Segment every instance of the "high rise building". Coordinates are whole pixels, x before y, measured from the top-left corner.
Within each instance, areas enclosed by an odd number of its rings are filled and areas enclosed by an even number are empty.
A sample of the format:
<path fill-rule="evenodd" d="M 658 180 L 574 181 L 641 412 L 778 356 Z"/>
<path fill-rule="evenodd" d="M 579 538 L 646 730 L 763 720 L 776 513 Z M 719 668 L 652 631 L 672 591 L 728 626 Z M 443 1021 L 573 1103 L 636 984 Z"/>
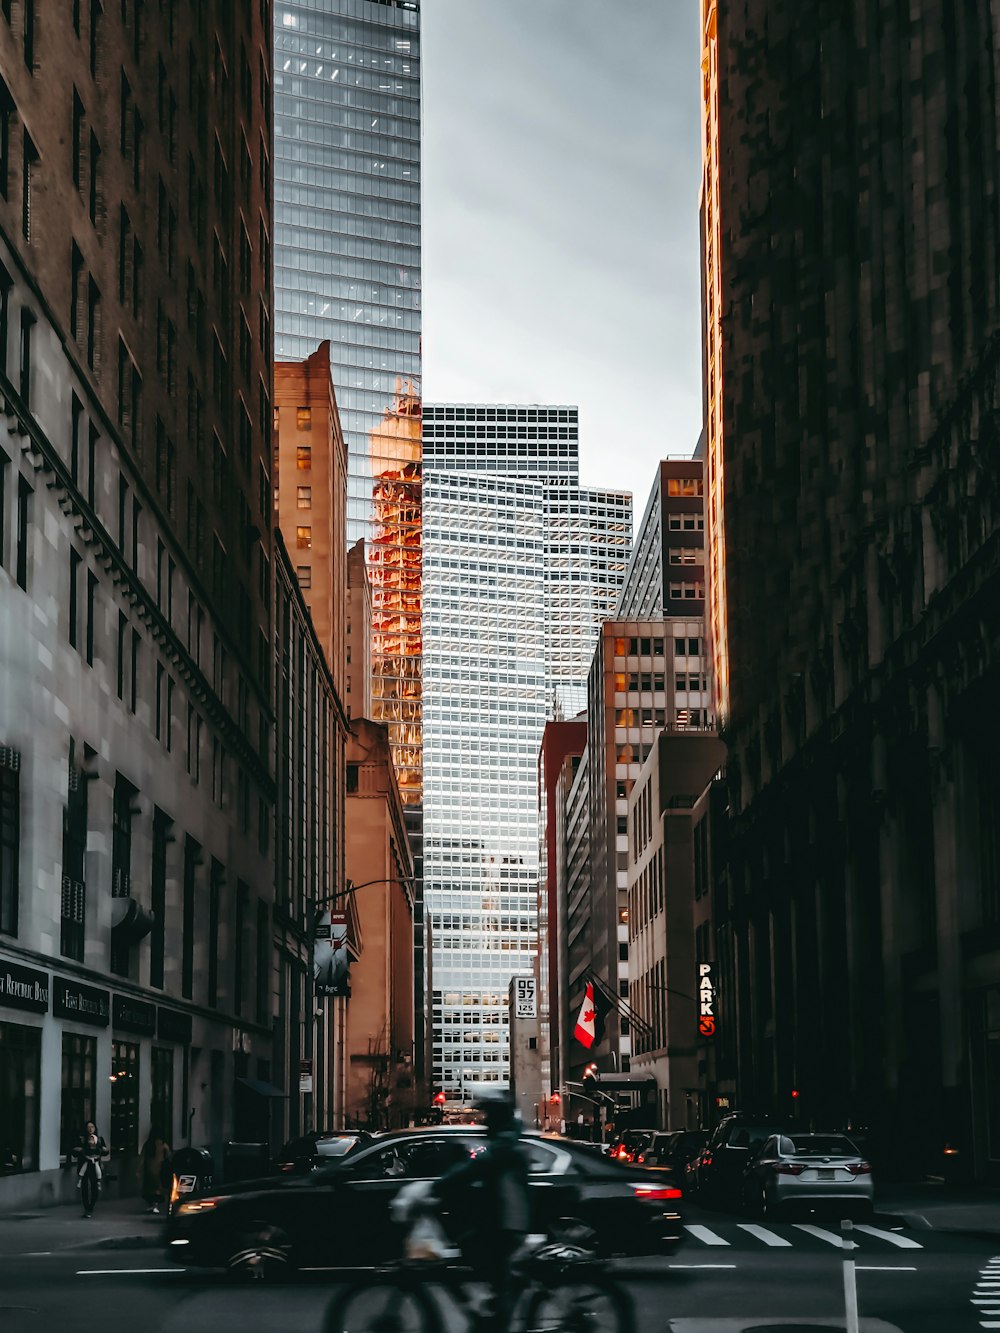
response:
<path fill-rule="evenodd" d="M 6 405 L 0 437 L 0 1120 L 4 1128 L 3 1207 L 73 1194 L 61 1162 L 86 1118 L 102 1124 L 122 1182 L 133 1181 L 135 1154 L 153 1123 L 173 1140 L 211 1143 L 219 1158 L 226 1140 L 266 1141 L 276 1009 L 272 950 L 273 840 L 271 629 L 273 573 L 270 471 L 271 309 L 270 107 L 272 38 L 270 5 L 100 4 L 0 6 L 0 390 Z"/>
<path fill-rule="evenodd" d="M 332 370 L 348 454 L 348 542 L 370 537 L 374 475 L 369 445 L 401 393 L 420 392 L 420 6 L 413 0 L 278 0 L 274 7 L 275 360 L 303 360 L 320 341 L 330 340 Z"/>
<path fill-rule="evenodd" d="M 577 709 L 600 624 L 614 607 L 631 544 L 631 496 L 589 489 L 579 486 L 576 409 L 561 407 L 438 405 L 425 407 L 424 533 L 425 715 L 425 894 L 433 930 L 434 1083 L 458 1101 L 468 1084 L 508 1079 L 506 1003 L 510 975 L 532 971 L 537 941 L 538 841 L 537 756 L 546 717 Z"/>
<path fill-rule="evenodd" d="M 793 1086 L 803 1115 L 868 1126 L 886 1149 L 902 1151 L 909 1169 L 940 1171 L 944 1144 L 970 1173 L 1000 1179 L 998 1049 L 1000 1042 L 1000 807 L 997 778 L 998 510 L 996 496 L 1000 235 L 996 17 L 988 5 L 929 0 L 908 9 L 867 5 L 755 0 L 735 6 L 705 2 L 704 17 L 705 178 L 703 242 L 711 630 L 727 744 L 730 816 L 721 985 L 735 1030 L 732 1073 L 739 1102 L 786 1111 Z"/>

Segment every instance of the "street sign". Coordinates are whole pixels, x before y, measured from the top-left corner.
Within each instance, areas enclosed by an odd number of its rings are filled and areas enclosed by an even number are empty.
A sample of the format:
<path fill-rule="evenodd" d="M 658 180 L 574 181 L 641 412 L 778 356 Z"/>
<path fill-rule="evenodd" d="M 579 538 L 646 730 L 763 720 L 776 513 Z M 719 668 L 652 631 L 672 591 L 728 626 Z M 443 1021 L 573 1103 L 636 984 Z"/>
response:
<path fill-rule="evenodd" d="M 713 964 L 706 962 L 698 964 L 698 1033 L 701 1038 L 713 1038 L 716 1034 L 715 991 L 713 976 Z"/>
<path fill-rule="evenodd" d="M 515 1017 L 519 1019 L 533 1019 L 537 1018 L 536 982 L 534 977 L 518 977 L 514 978 L 515 986 Z"/>
<path fill-rule="evenodd" d="M 300 1064 L 299 1089 L 300 1093 L 311 1093 L 313 1090 L 313 1068 L 312 1061 L 308 1059 L 301 1059 Z"/>

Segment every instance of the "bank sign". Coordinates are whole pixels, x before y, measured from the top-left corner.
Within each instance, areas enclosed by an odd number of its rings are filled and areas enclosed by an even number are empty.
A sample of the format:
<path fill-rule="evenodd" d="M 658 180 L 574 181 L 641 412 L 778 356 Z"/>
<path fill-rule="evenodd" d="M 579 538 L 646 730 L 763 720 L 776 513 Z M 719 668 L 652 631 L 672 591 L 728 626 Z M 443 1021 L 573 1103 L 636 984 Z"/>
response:
<path fill-rule="evenodd" d="M 0 959 L 0 1006 L 4 1005 L 24 1010 L 42 1013 L 47 1012 L 49 1005 L 49 979 L 46 973 Z"/>
<path fill-rule="evenodd" d="M 717 1029 L 715 1007 L 715 988 L 713 974 L 713 963 L 698 963 L 698 1037 L 711 1038 L 715 1036 Z"/>

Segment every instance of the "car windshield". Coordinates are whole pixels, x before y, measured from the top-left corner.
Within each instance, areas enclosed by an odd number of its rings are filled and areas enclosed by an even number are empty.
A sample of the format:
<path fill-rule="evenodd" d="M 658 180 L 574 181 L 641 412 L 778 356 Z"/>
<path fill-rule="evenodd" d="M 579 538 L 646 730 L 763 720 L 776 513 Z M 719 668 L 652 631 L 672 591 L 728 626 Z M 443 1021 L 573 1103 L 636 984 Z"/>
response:
<path fill-rule="evenodd" d="M 809 1156 L 858 1156 L 858 1151 L 851 1141 L 844 1136 L 830 1135 L 826 1136 L 814 1135 L 797 1135 L 787 1137 L 782 1140 L 782 1150 L 786 1155 Z M 790 1145 L 790 1153 L 785 1145 Z"/>

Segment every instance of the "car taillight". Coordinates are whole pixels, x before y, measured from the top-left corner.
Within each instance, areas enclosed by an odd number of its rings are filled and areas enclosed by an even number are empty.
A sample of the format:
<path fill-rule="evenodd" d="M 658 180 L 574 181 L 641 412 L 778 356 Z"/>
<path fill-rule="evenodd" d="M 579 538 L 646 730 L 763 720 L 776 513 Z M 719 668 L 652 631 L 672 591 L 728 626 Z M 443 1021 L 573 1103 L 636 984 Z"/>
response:
<path fill-rule="evenodd" d="M 279 1163 L 279 1170 L 282 1172 L 292 1172 L 294 1169 L 294 1163 Z"/>
<path fill-rule="evenodd" d="M 798 1176 L 804 1171 L 805 1167 L 801 1164 L 783 1163 L 778 1163 L 775 1169 L 780 1174 Z"/>
<path fill-rule="evenodd" d="M 713 1158 L 710 1153 L 704 1153 L 696 1164 L 705 1167 L 710 1167 L 712 1164 Z"/>
<path fill-rule="evenodd" d="M 640 1153 L 637 1158 L 638 1163 L 643 1163 L 645 1160 L 645 1155 Z"/>
<path fill-rule="evenodd" d="M 867 1162 L 863 1161 L 861 1162 L 848 1164 L 846 1169 L 851 1173 L 855 1175 L 871 1174 L 871 1165 Z"/>
<path fill-rule="evenodd" d="M 660 1200 L 679 1199 L 683 1197 L 683 1191 L 676 1187 L 633 1185 L 633 1191 L 637 1198 L 648 1200 Z"/>
<path fill-rule="evenodd" d="M 627 1158 L 627 1150 L 623 1147 L 619 1149 L 617 1156 L 621 1160 Z"/>

